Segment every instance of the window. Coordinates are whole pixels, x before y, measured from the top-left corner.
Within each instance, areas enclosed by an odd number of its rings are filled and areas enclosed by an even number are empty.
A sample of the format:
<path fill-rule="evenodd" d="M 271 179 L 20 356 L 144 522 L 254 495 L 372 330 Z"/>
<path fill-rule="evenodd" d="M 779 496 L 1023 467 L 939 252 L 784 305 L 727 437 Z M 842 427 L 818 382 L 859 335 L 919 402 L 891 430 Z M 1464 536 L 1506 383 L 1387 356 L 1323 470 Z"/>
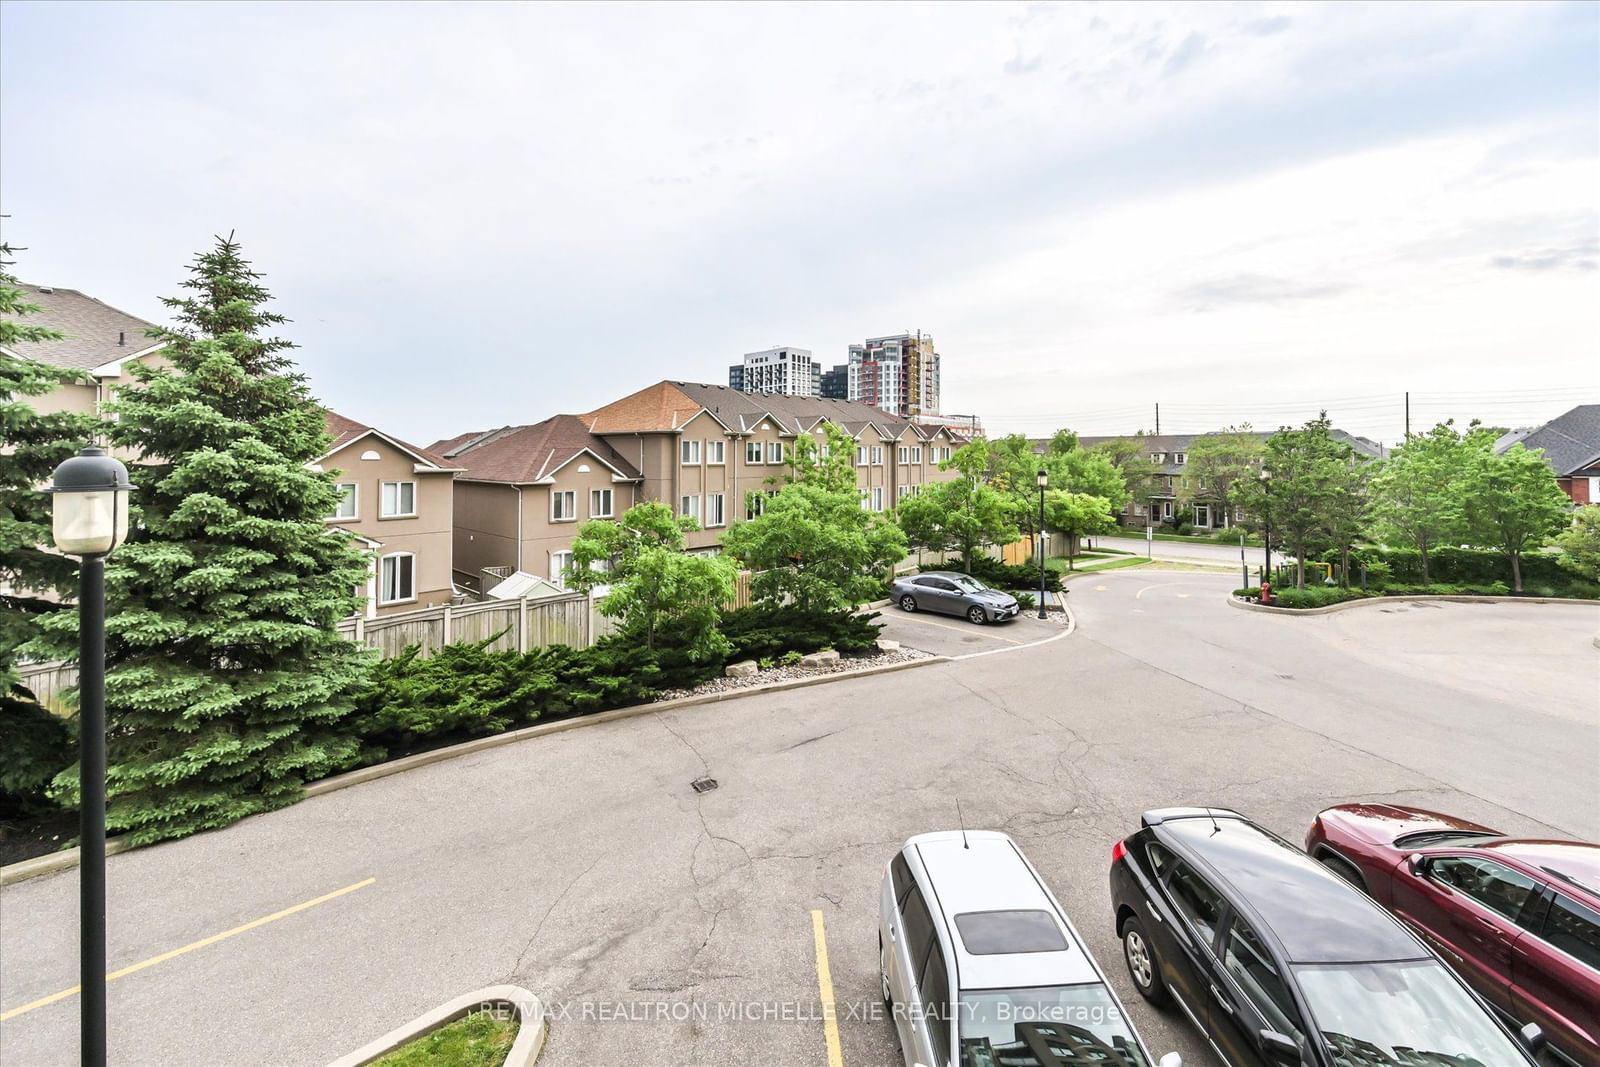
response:
<path fill-rule="evenodd" d="M 707 494 L 706 500 L 705 523 L 706 527 L 718 527 L 726 525 L 725 502 L 725 495 L 721 493 Z"/>
<path fill-rule="evenodd" d="M 903 853 L 897 853 L 891 864 L 891 872 L 892 884 L 897 906 L 903 908 L 907 896 L 915 883 Z"/>
<path fill-rule="evenodd" d="M 745 517 L 747 521 L 752 520 L 763 514 L 766 497 L 762 492 L 753 490 L 745 492 Z"/>
<path fill-rule="evenodd" d="M 1202 880 L 1187 864 L 1177 862 L 1168 883 L 1169 892 L 1178 910 L 1193 927 L 1207 946 L 1213 945 L 1222 908 L 1222 901 L 1219 894 Z"/>
<path fill-rule="evenodd" d="M 681 462 L 685 465 L 698 465 L 701 461 L 701 440 L 684 439 L 680 443 Z"/>
<path fill-rule="evenodd" d="M 726 442 L 720 439 L 706 441 L 706 463 L 713 465 L 725 465 L 725 450 Z"/>
<path fill-rule="evenodd" d="M 884 455 L 883 447 L 875 446 L 870 449 L 871 461 L 871 465 L 883 465 Z"/>
<path fill-rule="evenodd" d="M 1153 452 L 1149 454 L 1151 462 L 1159 464 L 1164 463 L 1166 458 L 1165 453 L 1161 452 Z"/>
<path fill-rule="evenodd" d="M 1174 453 L 1174 462 L 1178 465 L 1184 465 L 1186 462 L 1186 454 L 1182 452 Z"/>
<path fill-rule="evenodd" d="M 414 556 L 408 552 L 382 556 L 380 572 L 380 603 L 387 604 L 415 600 L 414 579 Z"/>
<path fill-rule="evenodd" d="M 932 919 L 920 889 L 913 886 L 905 900 L 902 912 L 902 925 L 904 941 L 911 963 L 911 973 L 915 974 L 921 971 L 935 938 Z"/>
<path fill-rule="evenodd" d="M 784 444 L 780 441 L 766 443 L 766 462 L 769 464 L 780 464 L 784 462 Z"/>
<path fill-rule="evenodd" d="M 1174 862 L 1174 857 L 1167 848 L 1158 843 L 1153 842 L 1147 846 L 1147 855 L 1158 879 L 1163 878 Z"/>
<path fill-rule="evenodd" d="M 858 446 L 856 450 L 856 457 L 855 466 L 863 466 L 867 465 L 868 449 L 864 446 Z"/>
<path fill-rule="evenodd" d="M 909 490 L 913 487 L 903 484 L 896 487 L 896 503 L 903 501 L 909 494 Z"/>
<path fill-rule="evenodd" d="M 922 446 L 913 446 L 910 450 L 910 462 L 914 464 L 920 464 L 922 461 Z"/>
<path fill-rule="evenodd" d="M 576 520 L 575 491 L 571 490 L 552 490 L 551 495 L 551 521 L 572 521 Z"/>
<path fill-rule="evenodd" d="M 1293 999 L 1267 952 L 1252 929 L 1236 917 L 1231 923 L 1223 954 L 1223 965 L 1246 997 L 1257 1007 L 1273 1029 L 1298 1039 L 1302 1033 Z"/>
<path fill-rule="evenodd" d="M 696 494 L 686 494 L 680 498 L 680 516 L 692 518 L 699 522 L 700 516 L 700 497 Z"/>
<path fill-rule="evenodd" d="M 1589 908 L 1558 893 L 1554 897 L 1544 925 L 1542 937 L 1556 948 L 1593 968 L 1600 968 L 1600 914 Z"/>
<path fill-rule="evenodd" d="M 1428 873 L 1433 879 L 1462 893 L 1514 922 L 1524 907 L 1537 891 L 1534 880 L 1494 861 L 1469 857 L 1439 857 L 1428 865 Z"/>
<path fill-rule="evenodd" d="M 571 567 L 573 556 L 572 551 L 554 551 L 549 554 L 550 561 L 549 574 L 549 580 L 555 584 L 564 587 L 566 571 Z"/>
<path fill-rule="evenodd" d="M 590 498 L 589 513 L 591 518 L 611 517 L 613 513 L 613 489 L 596 489 L 590 491 Z"/>
<path fill-rule="evenodd" d="M 909 462 L 910 449 L 906 446 L 899 446 L 897 449 L 897 463 L 903 465 Z"/>
<path fill-rule="evenodd" d="M 868 489 L 862 488 L 858 488 L 859 501 L 861 510 L 870 510 L 870 494 Z"/>
<path fill-rule="evenodd" d="M 415 515 L 415 482 L 383 482 L 382 486 L 380 518 L 410 517 Z"/>
<path fill-rule="evenodd" d="M 921 980 L 918 986 L 923 1009 L 927 1016 L 929 1033 L 933 1040 L 936 1063 L 948 1064 L 950 1053 L 950 1026 L 952 1015 L 948 973 L 941 948 L 935 940 L 926 963 L 922 969 Z"/>
<path fill-rule="evenodd" d="M 1066 951 L 1069 946 L 1054 917 L 1048 911 L 1020 909 L 963 913 L 955 916 L 954 921 L 965 949 L 970 954 L 979 955 Z"/>
<path fill-rule="evenodd" d="M 880 511 L 884 510 L 884 491 L 882 487 L 873 487 L 871 490 L 871 510 L 876 511 Z"/>
<path fill-rule="evenodd" d="M 752 440 L 746 442 L 745 449 L 745 460 L 748 465 L 758 465 L 763 462 L 762 455 L 762 442 Z"/>
<path fill-rule="evenodd" d="M 329 518 L 335 520 L 350 520 L 357 518 L 358 503 L 357 498 L 358 488 L 356 483 L 341 483 L 336 487 L 340 494 L 340 498 Z"/>

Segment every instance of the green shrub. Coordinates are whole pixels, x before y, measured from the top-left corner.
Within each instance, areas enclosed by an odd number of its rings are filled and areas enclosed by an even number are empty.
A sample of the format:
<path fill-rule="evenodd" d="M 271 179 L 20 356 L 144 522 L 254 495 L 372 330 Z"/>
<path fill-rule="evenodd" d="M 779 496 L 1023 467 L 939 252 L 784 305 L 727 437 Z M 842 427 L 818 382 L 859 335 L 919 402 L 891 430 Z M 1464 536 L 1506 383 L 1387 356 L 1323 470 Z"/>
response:
<path fill-rule="evenodd" d="M 723 613 L 721 627 L 732 646 L 729 660 L 775 658 L 790 652 L 807 653 L 833 648 L 844 654 L 861 654 L 874 651 L 882 626 L 873 622 L 879 615 L 823 611 L 803 612 L 787 607 L 753 605 Z"/>
<path fill-rule="evenodd" d="M 1235 597 L 1251 599 L 1259 599 L 1260 591 L 1260 586 L 1250 586 L 1242 588 L 1235 589 L 1232 594 Z"/>
<path fill-rule="evenodd" d="M 791 650 L 779 658 L 779 663 L 783 666 L 793 666 L 801 662 L 805 654 L 797 650 Z"/>
<path fill-rule="evenodd" d="M 1035 589 L 1039 586 L 1039 571 L 1037 565 L 1020 564 L 1008 565 L 987 556 L 974 555 L 968 573 L 988 585 L 1005 591 Z M 1046 569 L 1045 589 L 1058 593 L 1061 587 L 1059 574 Z M 921 568 L 921 572 L 967 570 L 962 564 L 925 565 Z"/>
<path fill-rule="evenodd" d="M 1454 584 L 1485 584 L 1512 579 L 1510 562 L 1503 553 L 1486 549 L 1442 547 L 1429 552 L 1429 577 L 1432 581 Z M 1395 581 L 1415 584 L 1423 581 L 1420 552 L 1410 549 L 1382 549 L 1364 546 L 1352 554 L 1352 566 L 1367 563 L 1370 582 L 1374 579 L 1374 564 L 1381 563 L 1387 565 Z M 1521 564 L 1525 585 L 1542 584 L 1560 589 L 1570 581 L 1571 575 L 1561 567 L 1557 555 L 1529 554 L 1522 558 Z"/>
<path fill-rule="evenodd" d="M 1014 594 L 1020 608 L 1025 611 L 1037 608 L 1037 600 L 1034 594 L 1030 592 L 1019 591 Z"/>
<path fill-rule="evenodd" d="M 1290 608 L 1312 608 L 1321 607 L 1350 600 L 1361 599 L 1365 596 L 1359 589 L 1345 589 L 1337 587 L 1310 586 L 1299 590 L 1289 587 L 1273 589 L 1271 602 L 1273 605 Z"/>
<path fill-rule="evenodd" d="M 0 817 L 15 817 L 41 814 L 57 807 L 44 791 L 56 774 L 75 763 L 77 756 L 74 726 L 33 700 L 28 690 L 19 687 L 0 695 L 0 794 Z"/>

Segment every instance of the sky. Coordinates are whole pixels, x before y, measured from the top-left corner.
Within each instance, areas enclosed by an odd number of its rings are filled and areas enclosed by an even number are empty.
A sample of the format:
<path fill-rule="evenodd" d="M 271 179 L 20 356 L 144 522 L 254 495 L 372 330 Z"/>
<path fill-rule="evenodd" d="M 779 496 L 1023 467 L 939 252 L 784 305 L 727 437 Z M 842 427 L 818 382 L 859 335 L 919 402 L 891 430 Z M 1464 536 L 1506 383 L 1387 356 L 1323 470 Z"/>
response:
<path fill-rule="evenodd" d="M 917 329 L 934 335 L 942 356 L 944 411 L 978 415 L 989 432 L 1127 433 L 1147 429 L 1192 433 L 1244 422 L 1267 429 L 1328 410 L 1336 425 L 1387 442 L 1401 437 L 1408 390 L 1414 428 L 1444 417 L 1522 426 L 1600 396 L 1600 4 L 448 4 L 40 4 L 8 0 L 0 9 L 0 212 L 23 280 L 79 290 L 157 320 L 194 254 L 230 230 L 265 277 L 317 396 L 344 414 L 423 444 L 461 432 L 588 410 L 665 377 L 721 383 L 742 353 L 782 344 L 809 348 L 827 368 L 863 338 Z"/>

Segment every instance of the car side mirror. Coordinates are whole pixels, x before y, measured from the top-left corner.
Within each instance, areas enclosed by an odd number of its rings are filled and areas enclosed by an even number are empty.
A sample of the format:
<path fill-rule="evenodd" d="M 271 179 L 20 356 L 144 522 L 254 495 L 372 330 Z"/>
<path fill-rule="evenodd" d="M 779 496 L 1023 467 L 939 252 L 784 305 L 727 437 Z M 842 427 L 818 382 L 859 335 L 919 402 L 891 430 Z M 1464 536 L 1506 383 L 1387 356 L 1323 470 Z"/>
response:
<path fill-rule="evenodd" d="M 1541 1027 L 1535 1023 L 1528 1023 L 1520 1029 L 1519 1035 L 1530 1052 L 1536 1055 L 1540 1053 L 1548 1043 L 1547 1038 Z"/>
<path fill-rule="evenodd" d="M 1414 853 L 1407 856 L 1406 861 L 1407 868 L 1412 875 L 1418 877 L 1422 877 L 1427 868 L 1428 862 L 1424 856 L 1418 853 Z"/>
<path fill-rule="evenodd" d="M 1158 1067 L 1183 1067 L 1182 1055 L 1175 1051 L 1163 1055 L 1158 1062 Z"/>
<path fill-rule="evenodd" d="M 1267 1061 L 1280 1067 L 1300 1067 L 1302 1060 L 1300 1047 L 1294 1039 L 1280 1032 L 1269 1030 L 1262 1030 L 1259 1034 L 1261 1047 Z"/>

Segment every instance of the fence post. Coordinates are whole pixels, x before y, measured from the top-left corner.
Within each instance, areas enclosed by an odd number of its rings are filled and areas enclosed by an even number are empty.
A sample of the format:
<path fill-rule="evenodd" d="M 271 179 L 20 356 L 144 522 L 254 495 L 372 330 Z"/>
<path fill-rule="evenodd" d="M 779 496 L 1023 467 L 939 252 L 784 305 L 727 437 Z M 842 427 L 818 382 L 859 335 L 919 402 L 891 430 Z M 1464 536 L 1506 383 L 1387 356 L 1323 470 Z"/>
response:
<path fill-rule="evenodd" d="M 528 597 L 525 595 L 520 598 L 518 636 L 518 653 L 526 653 L 530 650 L 529 631 L 530 618 Z"/>
<path fill-rule="evenodd" d="M 442 619 L 442 628 L 441 647 L 447 646 L 452 643 L 452 633 L 453 625 L 452 610 L 449 604 L 443 606 Z"/>
<path fill-rule="evenodd" d="M 361 614 L 357 614 L 354 618 L 354 642 L 358 644 L 365 644 L 365 617 Z"/>

